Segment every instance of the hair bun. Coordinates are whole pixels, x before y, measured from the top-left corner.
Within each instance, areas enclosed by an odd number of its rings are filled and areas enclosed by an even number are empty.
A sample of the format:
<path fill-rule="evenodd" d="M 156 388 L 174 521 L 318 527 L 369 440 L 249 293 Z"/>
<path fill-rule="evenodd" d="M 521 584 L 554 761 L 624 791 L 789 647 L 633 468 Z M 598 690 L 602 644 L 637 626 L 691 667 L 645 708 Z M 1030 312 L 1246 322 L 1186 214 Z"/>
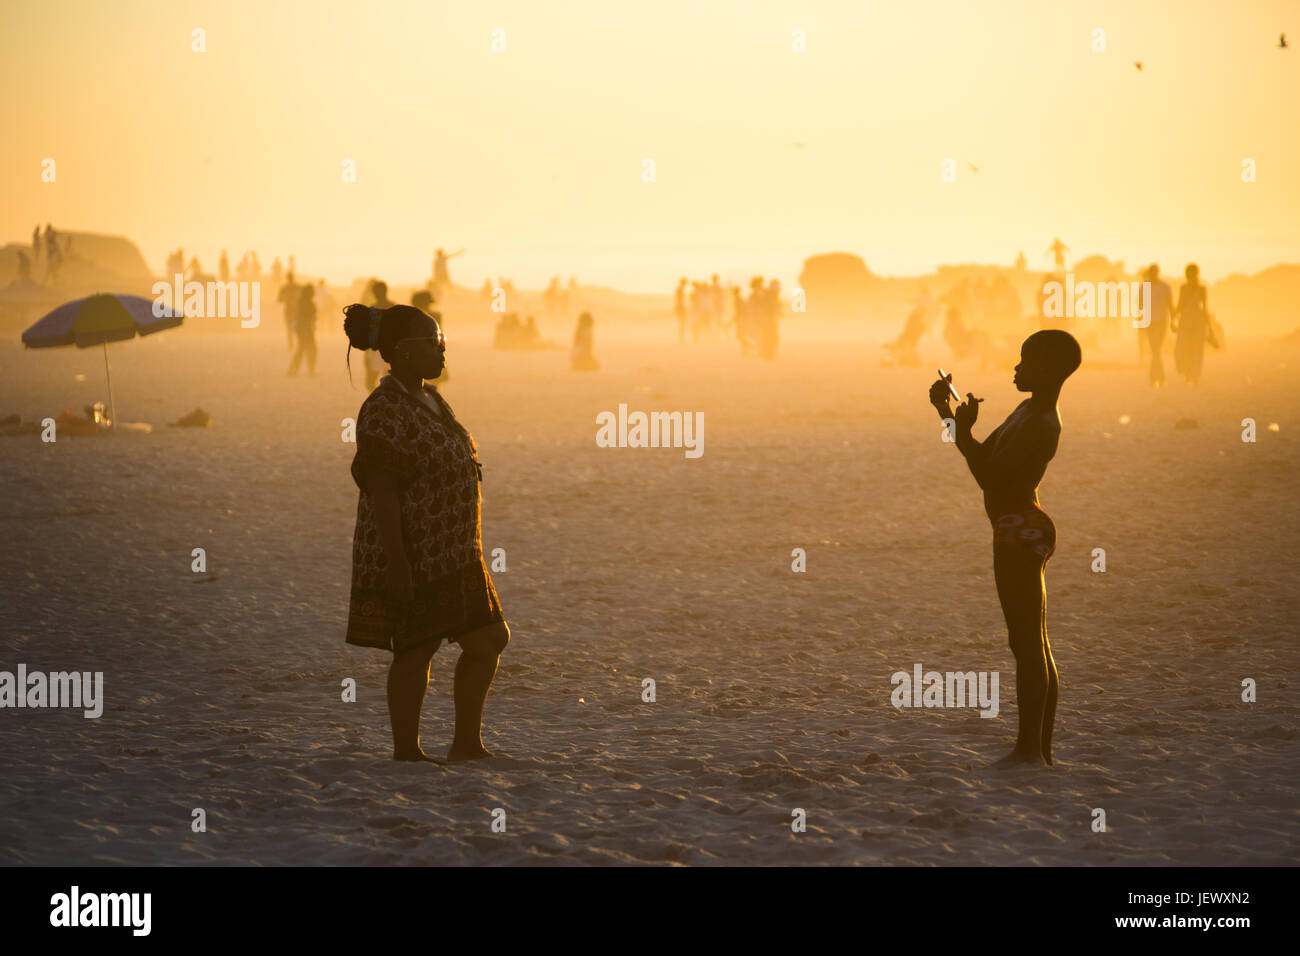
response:
<path fill-rule="evenodd" d="M 371 308 L 355 302 L 344 309 L 344 330 L 351 346 L 359 350 L 365 351 L 371 349 Z"/>

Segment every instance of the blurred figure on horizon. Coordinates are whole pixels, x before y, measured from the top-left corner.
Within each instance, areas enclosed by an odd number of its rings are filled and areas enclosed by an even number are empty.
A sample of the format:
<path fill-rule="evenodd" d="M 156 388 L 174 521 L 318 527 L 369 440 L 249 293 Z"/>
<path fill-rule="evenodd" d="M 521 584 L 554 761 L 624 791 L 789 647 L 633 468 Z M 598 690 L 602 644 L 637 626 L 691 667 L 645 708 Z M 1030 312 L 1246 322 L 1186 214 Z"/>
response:
<path fill-rule="evenodd" d="M 709 309 L 711 317 L 711 325 L 720 330 L 725 326 L 726 302 L 726 292 L 720 281 L 718 274 L 713 274 L 709 288 Z"/>
<path fill-rule="evenodd" d="M 1069 247 L 1065 245 L 1059 237 L 1055 237 L 1052 243 L 1046 250 L 1053 255 L 1054 266 L 1057 271 L 1064 271 L 1066 262 L 1065 257 L 1065 253 L 1069 251 Z"/>
<path fill-rule="evenodd" d="M 314 300 L 314 287 L 308 282 L 300 286 L 286 285 L 285 289 L 292 289 L 297 299 L 294 311 L 294 330 L 297 341 L 297 349 L 292 356 L 287 374 L 294 378 L 298 373 L 301 361 L 305 358 L 310 376 L 316 376 L 317 346 L 315 336 L 317 317 L 317 309 Z"/>
<path fill-rule="evenodd" d="M 485 702 L 510 633 L 482 551 L 481 512 L 482 471 L 474 441 L 432 382 L 445 368 L 445 340 L 435 319 L 413 306 L 371 307 L 355 303 L 346 307 L 345 330 L 351 348 L 380 352 L 391 370 L 365 400 L 356 418 L 356 452 L 350 470 L 359 492 L 352 552 L 352 571 L 346 643 L 393 653 L 386 689 L 395 760 L 445 762 L 422 751 L 419 730 L 421 709 L 428 688 L 432 656 L 444 641 L 461 645 L 453 686 L 455 729 L 446 762 L 492 757 L 480 739 Z"/>
<path fill-rule="evenodd" d="M 590 313 L 584 311 L 578 318 L 571 353 L 571 371 L 598 371 L 600 367 L 594 353 L 594 319 Z"/>
<path fill-rule="evenodd" d="M 885 343 L 884 348 L 892 354 L 894 362 L 899 366 L 910 367 L 921 364 L 917 348 L 920 340 L 926 332 L 925 307 L 919 303 L 911 310 L 899 335 L 894 341 Z"/>
<path fill-rule="evenodd" d="M 782 308 L 780 294 L 780 282 L 773 278 L 764 290 L 760 284 L 761 295 L 759 301 L 760 306 L 759 351 L 763 358 L 770 361 L 774 359 L 779 342 L 779 326 Z"/>
<path fill-rule="evenodd" d="M 690 302 L 692 342 L 698 343 L 702 335 L 707 335 L 712 322 L 710 297 L 706 284 L 700 281 L 692 280 L 691 285 Z"/>
<path fill-rule="evenodd" d="M 678 343 L 685 343 L 687 323 L 687 304 L 686 300 L 687 288 L 687 278 L 681 278 L 674 293 L 674 312 L 678 325 Z"/>
<path fill-rule="evenodd" d="M 732 299 L 732 316 L 731 323 L 734 334 L 741 347 L 742 356 L 748 356 L 753 348 L 754 344 L 748 308 L 742 289 L 737 285 L 731 285 Z"/>
<path fill-rule="evenodd" d="M 434 295 L 426 288 L 414 291 L 411 298 L 411 305 L 433 318 L 442 329 L 442 316 L 434 309 Z M 450 372 L 444 363 L 443 373 L 435 380 L 438 384 L 446 384 L 450 379 Z"/>
<path fill-rule="evenodd" d="M 564 295 L 561 285 L 560 276 L 553 276 L 543 294 L 544 306 L 548 319 L 563 319 L 563 303 Z"/>
<path fill-rule="evenodd" d="M 285 282 L 280 286 L 277 295 L 277 301 L 282 305 L 283 319 L 286 330 L 288 351 L 294 352 L 295 338 L 297 323 L 297 311 L 300 299 L 300 295 L 294 283 L 292 273 Z"/>
<path fill-rule="evenodd" d="M 411 299 L 411 305 L 430 315 L 433 315 L 433 294 L 426 289 L 421 289 L 413 292 Z"/>
<path fill-rule="evenodd" d="M 448 263 L 450 259 L 461 255 L 465 252 L 463 248 L 454 253 L 448 254 L 441 248 L 435 251 L 433 263 L 433 274 L 434 292 L 436 296 L 443 297 L 452 285 L 449 275 Z"/>
<path fill-rule="evenodd" d="M 220 254 L 218 268 L 218 280 L 224 284 L 229 282 L 231 277 L 231 271 L 227 251 L 223 249 Z"/>
<path fill-rule="evenodd" d="M 1185 270 L 1185 282 L 1180 290 L 1177 304 L 1173 311 L 1170 328 L 1176 335 L 1174 354 L 1176 371 L 1190 384 L 1198 384 L 1202 372 L 1205 343 L 1213 340 L 1205 286 L 1199 282 L 1199 266 L 1190 263 Z"/>
<path fill-rule="evenodd" d="M 316 306 L 320 315 L 327 317 L 327 329 L 333 332 L 333 323 L 335 316 L 333 310 L 335 306 L 333 298 L 330 293 L 325 278 L 320 278 L 317 283 L 314 298 Z"/>
<path fill-rule="evenodd" d="M 747 338 L 761 354 L 765 311 L 765 291 L 762 277 L 752 277 L 750 281 L 749 294 L 746 300 L 745 318 L 747 331 Z"/>
<path fill-rule="evenodd" d="M 58 234 L 52 225 L 47 222 L 44 235 L 46 251 L 46 267 L 45 271 L 48 282 L 56 282 L 62 262 L 63 254 L 58 241 Z"/>
<path fill-rule="evenodd" d="M 394 304 L 389 301 L 387 284 L 379 279 L 371 279 L 368 288 L 363 292 L 362 303 L 383 310 L 392 308 Z M 372 348 L 365 352 L 366 385 L 367 391 L 373 391 L 387 367 L 380 351 Z"/>
<path fill-rule="evenodd" d="M 973 357 L 979 360 L 982 368 L 987 368 L 992 364 L 991 345 L 987 336 L 983 331 L 969 328 L 966 324 L 960 309 L 950 304 L 948 308 L 943 331 L 943 337 L 955 360 L 960 361 Z"/>
<path fill-rule="evenodd" d="M 1172 288 L 1161 279 L 1158 264 L 1151 264 L 1143 274 L 1144 281 L 1150 283 L 1150 302 L 1142 302 L 1141 313 L 1150 321 L 1146 328 L 1138 330 L 1140 337 L 1145 339 L 1150 361 L 1149 374 L 1149 385 L 1159 389 L 1167 384 L 1163 362 L 1163 344 L 1170 325 L 1172 298 Z"/>

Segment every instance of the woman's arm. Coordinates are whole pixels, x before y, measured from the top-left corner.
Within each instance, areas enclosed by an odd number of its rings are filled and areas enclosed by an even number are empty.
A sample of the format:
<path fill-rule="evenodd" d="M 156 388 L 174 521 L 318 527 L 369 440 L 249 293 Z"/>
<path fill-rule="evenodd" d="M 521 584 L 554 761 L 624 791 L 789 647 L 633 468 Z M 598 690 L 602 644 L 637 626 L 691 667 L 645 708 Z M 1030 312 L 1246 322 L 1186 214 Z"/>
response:
<path fill-rule="evenodd" d="M 414 599 L 410 565 L 405 552 L 401 526 L 400 502 L 396 478 L 389 472 L 374 468 L 368 469 L 366 486 L 373 502 L 377 528 L 386 559 L 386 573 L 388 590 L 392 596 L 400 600 L 408 601 Z"/>

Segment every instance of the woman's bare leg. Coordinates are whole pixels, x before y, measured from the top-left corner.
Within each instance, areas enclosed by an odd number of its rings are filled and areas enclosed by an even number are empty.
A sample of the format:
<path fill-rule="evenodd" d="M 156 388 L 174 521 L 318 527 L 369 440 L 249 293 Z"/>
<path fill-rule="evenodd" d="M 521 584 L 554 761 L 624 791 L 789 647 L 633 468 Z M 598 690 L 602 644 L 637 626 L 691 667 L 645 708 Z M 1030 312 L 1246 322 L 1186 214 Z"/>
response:
<path fill-rule="evenodd" d="M 394 760 L 429 760 L 419 746 L 419 723 L 422 706 L 428 685 L 431 661 L 437 647 L 437 643 L 409 649 L 394 655 L 387 680 L 387 695 L 394 746 Z"/>
<path fill-rule="evenodd" d="M 454 682 L 455 718 L 455 736 L 446 756 L 449 761 L 477 759 L 493 756 L 483 745 L 481 739 L 481 727 L 486 697 L 498 667 L 499 656 L 509 642 L 509 630 L 504 621 L 477 630 L 460 639 L 462 653 L 456 665 Z"/>

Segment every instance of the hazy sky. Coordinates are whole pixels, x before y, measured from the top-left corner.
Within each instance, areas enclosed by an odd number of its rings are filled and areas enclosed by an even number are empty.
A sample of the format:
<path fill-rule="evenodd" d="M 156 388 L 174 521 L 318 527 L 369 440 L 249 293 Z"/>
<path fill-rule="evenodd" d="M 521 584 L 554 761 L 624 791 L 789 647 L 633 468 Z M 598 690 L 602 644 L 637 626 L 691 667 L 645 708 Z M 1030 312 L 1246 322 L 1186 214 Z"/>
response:
<path fill-rule="evenodd" d="M 375 273 L 398 283 L 425 279 L 436 246 L 470 250 L 453 264 L 453 278 L 472 283 L 500 274 L 533 288 L 555 272 L 630 289 L 666 289 L 679 274 L 774 274 L 792 283 L 804 256 L 821 251 L 856 251 L 880 274 L 913 274 L 946 262 L 1010 262 L 1022 248 L 1035 268 L 1047 265 L 1045 247 L 1058 233 L 1077 255 L 1095 252 L 1176 272 L 1195 259 L 1210 278 L 1300 259 L 1300 4 L 1283 0 L 1124 0 L 1067 4 L 1034 0 L 905 0 L 464 2 L 44 0 L 0 5 L 1 240 L 26 240 L 34 223 L 129 235 L 159 272 L 168 250 L 180 245 L 214 270 L 219 249 L 257 249 L 264 265 L 294 252 L 300 271 L 340 281 Z M 57 160 L 57 183 L 39 181 L 44 157 Z M 1241 182 L 1242 158 L 1257 160 L 1258 182 Z M 191 29 L 206 29 L 207 53 L 191 52 Z M 957 182 L 940 181 L 943 158 L 957 160 Z M 1095 27 L 1106 30 L 1107 53 L 1090 52 Z M 356 160 L 357 183 L 341 182 L 343 159 Z M 506 53 L 491 52 L 493 28 L 505 29 Z M 807 53 L 791 52 L 794 29 L 806 30 Z M 657 183 L 641 180 L 645 157 L 656 162 Z M 1276 49 L 1284 29 L 1293 48 Z"/>

